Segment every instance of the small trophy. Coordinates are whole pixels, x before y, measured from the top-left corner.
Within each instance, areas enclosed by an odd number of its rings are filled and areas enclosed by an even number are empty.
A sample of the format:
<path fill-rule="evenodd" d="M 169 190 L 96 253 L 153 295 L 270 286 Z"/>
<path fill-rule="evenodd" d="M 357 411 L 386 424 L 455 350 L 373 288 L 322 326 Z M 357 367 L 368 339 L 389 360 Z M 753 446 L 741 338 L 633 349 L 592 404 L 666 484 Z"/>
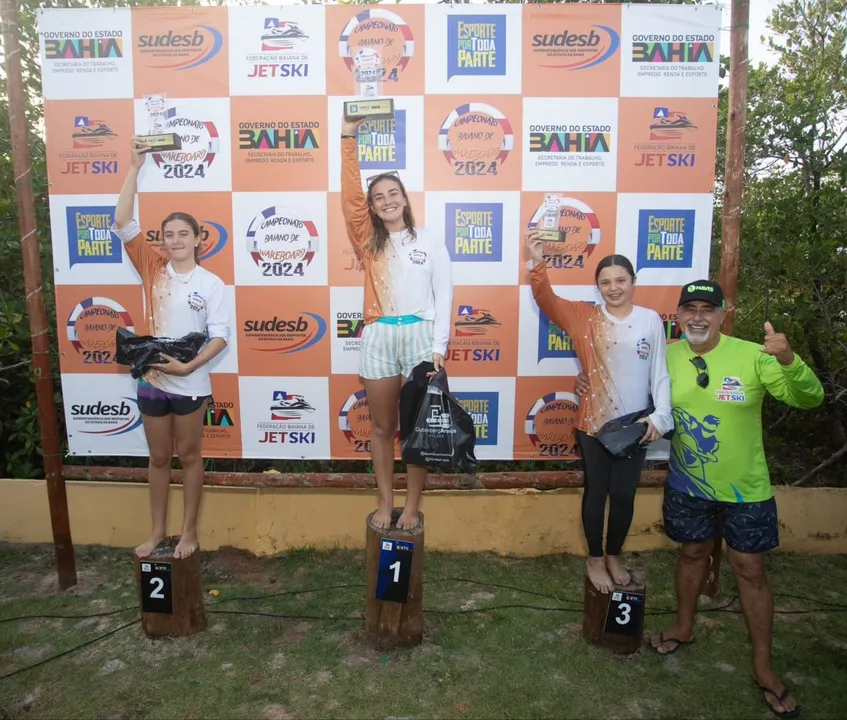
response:
<path fill-rule="evenodd" d="M 560 208 L 561 196 L 549 194 L 545 196 L 543 207 L 543 214 L 541 219 L 537 226 L 538 234 L 539 239 L 545 242 L 565 242 L 566 236 L 566 232 L 559 229 Z"/>
<path fill-rule="evenodd" d="M 360 48 L 353 57 L 353 73 L 354 83 L 358 100 L 344 102 L 344 117 L 349 120 L 364 119 L 389 119 L 394 117 L 394 101 L 390 98 L 379 98 L 381 91 L 383 70 L 381 58 L 379 51 L 373 48 Z"/>
<path fill-rule="evenodd" d="M 143 136 L 151 152 L 161 152 L 173 150 L 178 150 L 182 148 L 181 138 L 179 134 L 171 132 L 165 132 L 167 125 L 166 120 L 167 104 L 165 95 L 161 94 L 145 96 L 145 106 L 149 120 L 149 133 Z"/>

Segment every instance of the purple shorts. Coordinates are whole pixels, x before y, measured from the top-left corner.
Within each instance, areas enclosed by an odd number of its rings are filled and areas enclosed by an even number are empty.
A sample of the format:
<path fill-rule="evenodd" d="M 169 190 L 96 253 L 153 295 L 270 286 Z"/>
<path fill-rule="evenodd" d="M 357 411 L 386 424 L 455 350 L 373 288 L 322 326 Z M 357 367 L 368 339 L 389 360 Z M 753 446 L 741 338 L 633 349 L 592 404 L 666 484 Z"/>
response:
<path fill-rule="evenodd" d="M 155 387 L 143 380 L 139 380 L 137 389 L 138 405 L 140 412 L 144 415 L 155 417 L 163 417 L 170 414 L 179 415 L 188 415 L 196 411 L 210 400 L 207 396 L 185 396 L 166 392 Z"/>

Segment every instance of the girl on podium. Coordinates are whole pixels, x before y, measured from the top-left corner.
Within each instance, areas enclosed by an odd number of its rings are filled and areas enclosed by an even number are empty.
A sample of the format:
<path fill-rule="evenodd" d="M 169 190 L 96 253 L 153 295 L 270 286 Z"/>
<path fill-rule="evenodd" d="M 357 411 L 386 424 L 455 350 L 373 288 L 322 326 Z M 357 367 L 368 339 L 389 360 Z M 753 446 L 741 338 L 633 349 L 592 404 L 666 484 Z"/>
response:
<path fill-rule="evenodd" d="M 673 429 L 670 401 L 670 382 L 666 362 L 666 340 L 661 320 L 657 312 L 631 303 L 636 274 L 626 256 L 614 254 L 602 259 L 596 269 L 595 280 L 604 303 L 600 305 L 564 300 L 553 292 L 547 275 L 542 242 L 537 231 L 530 231 L 525 240 L 530 253 L 531 285 L 538 307 L 571 338 L 584 373 L 588 378 L 590 389 L 580 403 L 576 436 L 581 450 L 584 472 L 582 511 L 583 526 L 589 550 L 587 573 L 592 584 L 602 593 L 612 592 L 613 585 L 626 586 L 631 578 L 619 557 L 632 521 L 634 498 L 646 454 L 646 446 Z M 626 458 L 615 459 L 595 437 L 607 420 L 648 409 L 651 397 L 655 407 L 654 412 L 639 421 L 647 425 L 641 450 Z M 605 548 L 603 544 L 604 518 L 607 496 L 610 500 Z"/>
<path fill-rule="evenodd" d="M 379 175 L 369 183 L 367 195 L 363 192 L 357 149 L 357 131 L 362 120 L 344 120 L 342 126 L 342 206 L 349 237 L 364 268 L 364 328 L 359 370 L 367 395 L 371 418 L 371 453 L 379 494 L 379 507 L 371 522 L 377 528 L 391 527 L 393 504 L 394 440 L 398 425 L 400 388 L 418 364 L 431 360 L 437 372 L 443 367 L 449 339 L 453 292 L 450 261 L 443 238 L 428 230 L 416 227 L 406 190 L 399 177 L 389 174 Z M 398 529 L 413 529 L 419 524 L 418 508 L 427 473 L 427 467 L 410 465 L 407 469 L 407 494 L 405 507 L 397 522 Z"/>
<path fill-rule="evenodd" d="M 185 558 L 198 548 L 197 523 L 204 475 L 201 441 L 204 414 L 212 391 L 208 363 L 225 348 L 229 340 L 230 322 L 222 280 L 199 265 L 200 226 L 190 214 L 174 212 L 162 221 L 161 228 L 167 260 L 146 242 L 134 217 L 134 205 L 138 176 L 149 149 L 143 137 L 133 137 L 131 166 L 118 199 L 112 231 L 122 240 L 128 256 L 141 277 L 145 304 L 145 314 L 142 334 L 163 337 L 178 338 L 192 332 L 207 333 L 207 341 L 195 358 L 186 364 L 164 354 L 163 362 L 150 369 L 138 382 L 138 404 L 149 449 L 149 485 L 152 520 L 152 535 L 134 551 L 141 558 L 148 557 L 165 537 L 172 458 L 176 449 L 183 471 L 184 516 L 181 536 L 174 553 L 175 558 Z"/>

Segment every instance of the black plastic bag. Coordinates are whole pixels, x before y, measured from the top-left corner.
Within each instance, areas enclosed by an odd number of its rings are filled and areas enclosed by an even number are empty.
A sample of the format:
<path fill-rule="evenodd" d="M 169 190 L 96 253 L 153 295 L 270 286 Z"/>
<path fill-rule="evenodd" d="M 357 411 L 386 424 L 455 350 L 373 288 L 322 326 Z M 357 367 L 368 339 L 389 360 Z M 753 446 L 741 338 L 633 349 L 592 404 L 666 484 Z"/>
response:
<path fill-rule="evenodd" d="M 186 363 L 194 359 L 208 339 L 205 333 L 192 332 L 181 338 L 159 338 L 152 336 L 138 336 L 123 328 L 118 328 L 116 332 L 116 363 L 129 366 L 132 377 L 136 379 L 141 378 L 151 367 L 164 362 L 160 354 L 166 354 L 181 362 Z"/>
<path fill-rule="evenodd" d="M 615 418 L 605 423 L 597 434 L 596 438 L 612 456 L 618 459 L 625 458 L 646 447 L 642 441 L 648 429 L 648 425 L 638 420 L 648 417 L 655 411 L 652 401 L 646 409 Z M 664 439 L 670 439 L 673 434 L 673 430 L 663 436 Z"/>
<path fill-rule="evenodd" d="M 650 413 L 646 411 L 640 411 L 609 420 L 601 428 L 596 437 L 606 450 L 614 457 L 620 459 L 630 456 L 645 447 L 641 442 L 648 429 L 647 423 L 637 421 Z"/>
<path fill-rule="evenodd" d="M 435 368 L 431 363 L 423 363 L 417 367 L 401 393 L 401 434 L 403 459 L 407 464 L 454 468 L 473 475 L 479 465 L 474 455 L 475 435 L 473 420 L 455 397 L 450 394 L 446 373 L 443 369 L 430 379 L 426 374 Z"/>

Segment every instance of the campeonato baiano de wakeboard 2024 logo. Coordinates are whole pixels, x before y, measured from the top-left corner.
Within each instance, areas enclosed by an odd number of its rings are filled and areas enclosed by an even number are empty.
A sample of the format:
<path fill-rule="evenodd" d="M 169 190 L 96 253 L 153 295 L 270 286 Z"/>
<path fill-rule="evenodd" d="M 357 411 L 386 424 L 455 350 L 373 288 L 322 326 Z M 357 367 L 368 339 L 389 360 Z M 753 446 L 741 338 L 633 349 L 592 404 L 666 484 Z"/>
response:
<path fill-rule="evenodd" d="M 577 456 L 578 452 L 573 434 L 575 428 L 579 405 L 579 398 L 571 392 L 553 392 L 543 396 L 534 403 L 526 415 L 525 424 L 525 432 L 534 446 L 538 449 L 540 456 L 558 457 L 563 456 Z"/>
<path fill-rule="evenodd" d="M 126 309 L 114 300 L 104 297 L 91 297 L 81 300 L 73 309 L 66 323 L 67 338 L 74 349 L 82 357 L 85 364 L 110 364 L 115 362 L 115 352 L 116 332 L 118 328 L 125 328 L 131 332 L 135 331 L 133 321 Z"/>
<path fill-rule="evenodd" d="M 353 73 L 355 63 L 354 58 L 361 49 L 377 50 L 382 69 L 381 82 L 397 82 L 415 53 L 415 43 L 411 28 L 400 15 L 387 9 L 373 7 L 358 13 L 347 22 L 339 38 L 338 52 L 347 68 Z"/>
<path fill-rule="evenodd" d="M 251 222 L 246 232 L 247 249 L 256 266 L 260 268 L 264 277 L 284 277 L 303 276 L 317 253 L 319 244 L 318 232 L 314 221 L 301 218 L 297 212 L 291 209 L 278 206 L 272 206 L 262 210 Z"/>
<path fill-rule="evenodd" d="M 496 175 L 514 147 L 514 135 L 510 120 L 500 111 L 491 105 L 484 103 L 470 102 L 455 108 L 442 123 L 438 138 L 438 146 L 456 176 Z"/>
<path fill-rule="evenodd" d="M 179 150 L 151 153 L 155 163 L 162 171 L 162 176 L 164 180 L 176 179 L 205 178 L 219 151 L 220 139 L 217 127 L 212 121 L 197 119 L 174 107 L 166 109 L 166 132 L 175 132 L 180 136 L 183 147 Z"/>

